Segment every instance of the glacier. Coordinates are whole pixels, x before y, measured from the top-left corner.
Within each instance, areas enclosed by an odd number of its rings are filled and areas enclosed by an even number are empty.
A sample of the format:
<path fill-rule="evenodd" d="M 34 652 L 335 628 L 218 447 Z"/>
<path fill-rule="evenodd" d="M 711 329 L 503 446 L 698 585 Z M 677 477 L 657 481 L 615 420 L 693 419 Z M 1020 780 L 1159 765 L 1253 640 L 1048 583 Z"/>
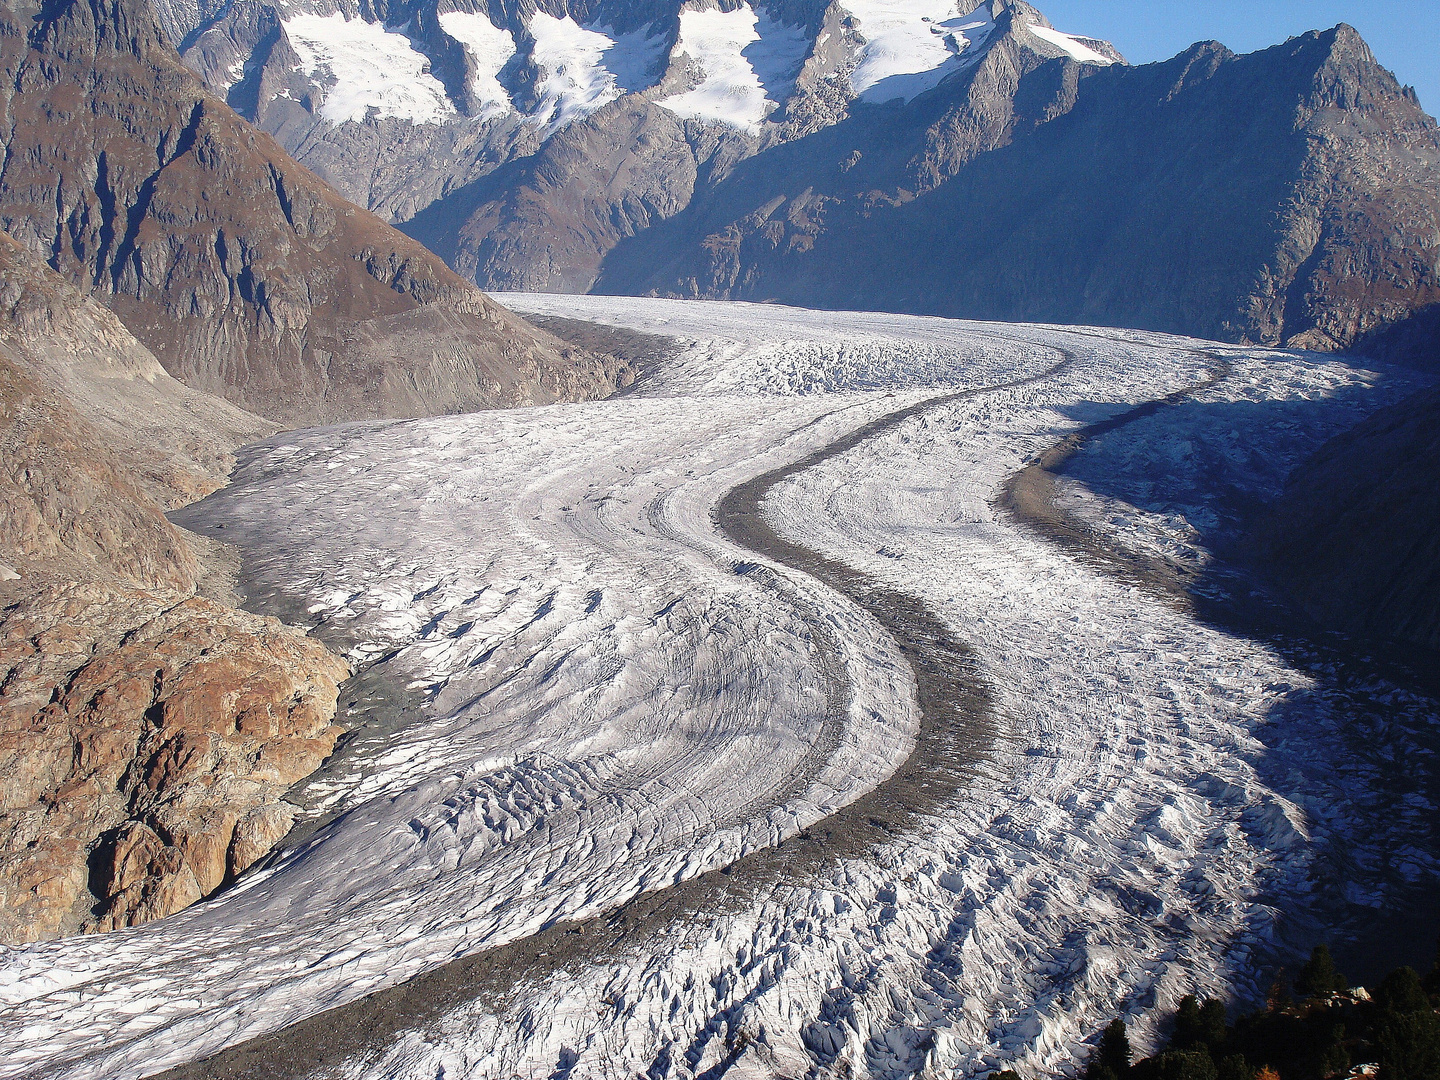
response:
<path fill-rule="evenodd" d="M 1245 403 L 1294 421 L 1216 432 L 1213 412 L 1165 410 L 1104 440 L 1060 490 L 1077 514 L 1119 546 L 1204 562 L 1204 471 L 1195 464 L 1201 436 L 1268 485 L 1328 431 L 1417 388 L 1419 376 L 1312 356 L 1127 332 L 654 299 L 498 294 L 517 312 L 588 320 L 675 339 L 673 355 L 610 401 L 289 432 L 247 450 L 231 485 L 181 516 L 184 524 L 240 546 L 255 601 L 290 615 L 407 694 L 406 719 L 297 790 L 311 825 L 278 859 L 193 909 L 144 928 L 7 949 L 0 959 L 0 1077 L 144 1077 L 464 959 L 492 957 L 504 992 L 459 993 L 425 1023 L 405 1024 L 329 1074 L 396 1077 L 816 1075 L 979 1075 L 998 1066 L 1065 1073 L 1111 1016 L 1140 1016 L 1193 990 L 1263 997 L 1268 970 L 1313 930 L 1336 850 L 1346 853 L 1347 903 L 1371 911 L 1440 874 L 1425 824 L 1435 808 L 1395 781 L 1394 760 L 1433 753 L 1435 705 L 1381 679 L 1338 682 L 1328 659 L 1228 632 L 1038 536 L 995 505 L 1002 484 L 1052 443 L 1082 426 L 1228 373 L 1193 396 L 1195 406 Z M 964 649 L 976 683 L 963 752 L 941 762 L 914 642 L 896 638 L 876 600 L 913 604 Z M 832 569 L 828 579 L 736 542 L 717 507 L 767 475 L 757 510 L 769 530 Z M 1158 513 L 1131 482 L 1153 464 L 1196 503 Z M 632 932 L 604 932 L 625 910 L 648 912 Z M 643 904 L 679 890 L 683 911 Z"/>

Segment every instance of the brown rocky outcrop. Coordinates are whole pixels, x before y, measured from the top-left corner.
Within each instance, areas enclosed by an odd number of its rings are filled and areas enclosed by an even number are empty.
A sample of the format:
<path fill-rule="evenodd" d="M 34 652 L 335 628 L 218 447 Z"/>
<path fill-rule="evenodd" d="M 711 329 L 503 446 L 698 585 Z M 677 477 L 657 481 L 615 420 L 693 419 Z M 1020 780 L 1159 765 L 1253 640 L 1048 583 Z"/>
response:
<path fill-rule="evenodd" d="M 298 631 L 202 598 L 174 601 L 109 583 L 51 586 L 11 606 L 0 620 L 0 942 L 32 940 L 79 929 L 102 930 L 130 926 L 175 912 L 220 887 L 263 855 L 289 829 L 294 811 L 279 796 L 327 757 L 340 730 L 332 725 L 338 683 L 348 675 L 347 664 Z"/>
<path fill-rule="evenodd" d="M 194 594 L 208 569 L 207 549 L 163 514 L 223 484 L 237 445 L 273 431 L 270 423 L 174 381 L 112 315 L 0 234 L 0 943 L 131 925 L 174 912 L 221 886 L 264 854 L 289 827 L 293 812 L 280 798 L 289 785 L 315 768 L 335 745 L 336 684 L 348 674 L 348 665 L 296 630 Z"/>
<path fill-rule="evenodd" d="M 110 308 L 179 380 L 285 422 L 307 424 L 364 417 L 417 415 L 606 395 L 624 373 L 593 355 L 565 346 L 497 306 L 419 244 L 342 198 L 202 87 L 183 64 L 143 0 L 70 0 L 39 6 L 27 0 L 0 4 L 0 226 Z"/>

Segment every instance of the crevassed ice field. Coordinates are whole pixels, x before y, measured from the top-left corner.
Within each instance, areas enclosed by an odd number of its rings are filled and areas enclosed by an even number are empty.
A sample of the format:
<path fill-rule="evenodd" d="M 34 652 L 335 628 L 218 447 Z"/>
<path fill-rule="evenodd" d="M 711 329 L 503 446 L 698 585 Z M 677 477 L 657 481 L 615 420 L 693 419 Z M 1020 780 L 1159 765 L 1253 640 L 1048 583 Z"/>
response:
<path fill-rule="evenodd" d="M 353 1076 L 418 1077 L 793 1075 L 972 1075 L 1005 1065 L 1064 1071 L 1108 1019 L 1228 985 L 1258 996 L 1263 967 L 1304 938 L 1312 895 L 1343 850 L 1348 904 L 1377 907 L 1438 870 L 1424 824 L 1434 808 L 1389 783 L 1387 762 L 1430 750 L 1421 731 L 1434 707 L 1378 680 L 1340 692 L 1269 645 L 1221 631 L 1033 534 L 992 505 L 1003 481 L 1068 431 L 1203 381 L 1222 358 L 1231 372 L 1183 407 L 1165 410 L 1097 445 L 1061 486 L 1061 501 L 1119 546 L 1202 562 L 1214 457 L 1262 498 L 1325 437 L 1417 387 L 1413 375 L 1362 370 L 1324 357 L 1228 347 L 1150 334 L 643 299 L 504 295 L 518 312 L 586 319 L 678 339 L 674 355 L 612 401 L 284 433 L 248 453 L 232 485 L 190 512 L 185 522 L 241 546 L 255 593 L 309 623 L 409 702 L 406 718 L 363 740 L 295 792 L 315 831 L 217 898 L 146 928 L 9 949 L 0 955 L 0 1077 L 137 1077 L 192 1060 L 469 955 L 497 950 L 794 841 L 907 768 L 925 722 L 905 648 L 857 599 L 726 538 L 713 511 L 731 488 L 818 451 L 872 421 L 933 400 L 897 424 L 776 484 L 761 507 L 773 531 L 924 607 L 970 650 L 989 706 L 962 784 L 871 845 L 837 845 L 811 869 L 697 891 L 703 906 L 545 963 L 513 961 L 504 995 L 462 996 L 353 1065 Z M 1134 492 L 1167 484 L 1187 495 L 1165 510 Z"/>

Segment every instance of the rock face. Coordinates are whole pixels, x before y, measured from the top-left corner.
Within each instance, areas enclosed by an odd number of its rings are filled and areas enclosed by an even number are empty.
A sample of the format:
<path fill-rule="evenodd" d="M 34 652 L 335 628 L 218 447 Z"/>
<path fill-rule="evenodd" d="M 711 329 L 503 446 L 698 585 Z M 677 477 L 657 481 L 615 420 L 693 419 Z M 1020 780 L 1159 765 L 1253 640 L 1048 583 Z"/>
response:
<path fill-rule="evenodd" d="M 0 227 L 108 306 L 174 377 L 260 413 L 297 425 L 376 416 L 402 416 L 604 395 L 613 389 L 617 374 L 596 357 L 564 346 L 493 304 L 418 244 L 341 198 L 203 88 L 178 57 L 143 0 L 73 0 L 40 6 L 19 0 L 0 6 L 0 139 L 6 152 L 0 171 Z"/>
<path fill-rule="evenodd" d="M 1429 391 L 1376 414 L 1329 444 L 1290 477 L 1285 494 L 1255 532 L 1262 563 L 1310 613 L 1325 623 L 1371 638 L 1400 640 L 1440 653 L 1440 464 L 1440 392 Z"/>
<path fill-rule="evenodd" d="M 679 216 L 615 249 L 604 263 L 599 290 L 725 297 L 997 319 L 1121 325 L 1233 340 L 1333 350 L 1377 337 L 1440 301 L 1440 134 L 1412 97 L 1381 69 L 1354 30 L 1344 26 L 1249 56 L 1235 56 L 1216 44 L 1201 45 L 1167 63 L 1140 67 L 1006 63 L 989 90 L 976 89 L 989 61 L 953 103 L 919 99 L 891 121 L 901 137 L 887 140 L 880 122 L 859 115 L 816 136 L 748 159 Z M 1433 352 L 1423 333 L 1391 350 L 1391 358 L 1424 361 Z M 988 127 L 956 119 L 967 112 L 994 120 Z"/>
<path fill-rule="evenodd" d="M 193 591 L 200 568 L 186 536 L 166 519 L 163 512 L 199 498 L 223 484 L 234 463 L 233 448 L 274 432 L 274 425 L 222 401 L 191 390 L 166 374 L 153 355 L 129 334 L 112 313 L 56 275 L 7 236 L 0 234 L 0 459 L 0 528 L 7 560 L 27 577 L 118 580 L 149 588 Z"/>
<path fill-rule="evenodd" d="M 332 725 L 338 684 L 349 672 L 346 664 L 295 629 L 197 597 L 177 601 L 108 583 L 48 587 L 7 608 L 0 626 L 0 931 L 0 942 L 34 940 L 59 933 L 131 926 L 175 912 L 220 887 L 264 854 L 290 827 L 294 810 L 279 799 L 289 785 L 315 769 L 331 750 L 340 730 Z"/>
<path fill-rule="evenodd" d="M 259 857 L 288 829 L 293 811 L 280 799 L 287 787 L 317 766 L 335 745 L 336 684 L 348 674 L 347 664 L 295 630 L 194 594 L 208 567 L 204 549 L 163 514 L 223 484 L 238 444 L 274 431 L 271 423 L 174 381 L 111 313 L 0 234 L 0 943 L 34 940 L 62 933 L 127 926 L 172 913 L 221 886 Z"/>

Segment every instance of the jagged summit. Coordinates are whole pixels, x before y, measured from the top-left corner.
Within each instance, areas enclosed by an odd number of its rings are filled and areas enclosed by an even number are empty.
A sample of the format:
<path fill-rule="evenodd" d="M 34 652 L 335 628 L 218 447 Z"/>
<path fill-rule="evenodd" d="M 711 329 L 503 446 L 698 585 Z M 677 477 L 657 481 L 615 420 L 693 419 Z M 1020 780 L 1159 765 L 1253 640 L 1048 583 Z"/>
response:
<path fill-rule="evenodd" d="M 606 253 L 594 288 L 606 292 L 718 297 L 993 319 L 1118 325 L 1324 350 L 1362 345 L 1396 359 L 1435 365 L 1434 311 L 1440 303 L 1440 137 L 1435 124 L 1350 27 L 1306 33 L 1259 53 L 1239 56 L 1217 43 L 1199 43 L 1169 61 L 1137 67 L 1046 63 L 1018 66 L 997 46 L 968 83 L 909 104 L 879 124 L 858 113 L 815 137 L 764 151 L 738 164 L 659 227 L 637 232 Z"/>
<path fill-rule="evenodd" d="M 558 132 L 596 114 L 632 95 L 670 117 L 697 143 L 785 141 L 835 123 L 856 107 L 904 103 L 974 69 L 987 52 L 1011 30 L 1037 55 L 1105 65 L 1122 59 L 1107 42 L 1060 33 L 1035 9 L 1017 0 L 786 0 L 774 3 L 691 0 L 552 0 L 514 5 L 473 0 L 419 0 L 387 6 L 344 0 L 235 0 L 214 10 L 157 0 L 162 21 L 206 84 L 350 197 L 394 220 L 405 220 L 437 198 L 507 162 L 529 157 Z"/>

